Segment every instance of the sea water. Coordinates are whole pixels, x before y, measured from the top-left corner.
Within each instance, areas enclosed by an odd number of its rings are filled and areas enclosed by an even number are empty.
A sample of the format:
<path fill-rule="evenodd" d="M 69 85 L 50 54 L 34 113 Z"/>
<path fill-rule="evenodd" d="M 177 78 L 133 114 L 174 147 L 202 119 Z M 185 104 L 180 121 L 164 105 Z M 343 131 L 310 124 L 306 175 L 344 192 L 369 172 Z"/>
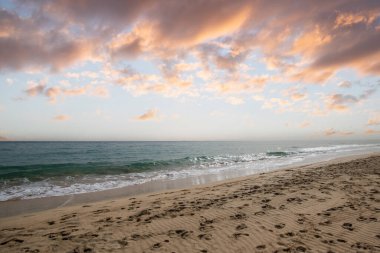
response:
<path fill-rule="evenodd" d="M 76 194 L 106 190 L 161 180 L 173 180 L 214 175 L 219 180 L 233 177 L 270 171 L 281 167 L 303 163 L 319 161 L 347 155 L 367 153 L 380 151 L 380 143 L 373 141 L 334 141 L 327 142 L 318 141 L 308 142 L 302 141 L 286 142 L 281 142 L 0 142 L 0 201 L 16 199 L 26 199 Z"/>

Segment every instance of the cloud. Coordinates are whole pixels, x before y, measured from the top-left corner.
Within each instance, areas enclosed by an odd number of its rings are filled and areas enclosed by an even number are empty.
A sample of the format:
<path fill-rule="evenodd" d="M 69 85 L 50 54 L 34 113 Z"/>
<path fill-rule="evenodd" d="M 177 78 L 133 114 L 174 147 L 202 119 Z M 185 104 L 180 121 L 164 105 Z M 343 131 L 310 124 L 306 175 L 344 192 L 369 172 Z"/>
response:
<path fill-rule="evenodd" d="M 101 86 L 100 86 L 93 88 L 91 91 L 91 95 L 99 97 L 107 98 L 111 95 L 109 95 L 109 90 L 105 87 Z"/>
<path fill-rule="evenodd" d="M 365 135 L 366 134 L 370 135 L 375 134 L 375 135 L 380 134 L 380 130 L 368 129 L 365 131 Z"/>
<path fill-rule="evenodd" d="M 349 46 L 345 45 L 342 49 L 336 50 L 336 45 L 330 45 L 331 48 L 326 48 L 324 53 L 314 61 L 311 66 L 312 69 L 335 68 L 346 66 L 356 66 L 363 71 L 371 73 L 376 71 L 371 71 L 371 66 L 366 67 L 361 65 L 366 65 L 363 60 L 368 62 L 376 61 L 374 57 L 379 57 L 380 53 L 380 46 L 378 42 L 380 39 L 380 32 L 374 31 L 374 34 L 368 34 L 364 37 L 360 37 L 360 40 L 356 39 L 355 38 L 354 42 L 350 41 Z"/>
<path fill-rule="evenodd" d="M 87 89 L 86 87 L 70 88 L 72 89 L 57 87 L 56 86 L 50 87 L 46 87 L 46 85 L 42 86 L 41 85 L 37 86 L 34 86 L 30 88 L 25 91 L 26 92 L 28 96 L 42 95 L 48 97 L 49 101 L 53 103 L 57 102 L 57 98 L 60 96 L 76 96 L 83 95 L 86 93 Z"/>
<path fill-rule="evenodd" d="M 14 82 L 15 81 L 11 78 L 7 78 L 5 81 L 8 85 L 12 85 Z"/>
<path fill-rule="evenodd" d="M 227 103 L 231 104 L 232 105 L 239 105 L 244 104 L 244 99 L 243 99 L 239 97 L 235 97 L 231 96 L 233 97 L 228 97 L 225 99 Z"/>
<path fill-rule="evenodd" d="M 338 86 L 342 88 L 348 88 L 352 87 L 352 83 L 348 81 L 343 81 L 339 83 Z"/>
<path fill-rule="evenodd" d="M 121 86 L 134 94 L 158 93 L 165 96 L 200 95 L 199 90 L 193 86 L 197 77 L 201 78 L 203 87 L 207 92 L 239 94 L 249 92 L 261 92 L 269 82 L 301 82 L 322 84 L 333 78 L 339 70 L 346 68 L 354 69 L 364 75 L 380 75 L 380 47 L 378 42 L 380 38 L 380 7 L 376 0 L 323 1 L 325 2 L 286 0 L 277 2 L 240 0 L 235 1 L 223 0 L 171 1 L 136 0 L 116 1 L 87 0 L 75 1 L 66 0 L 50 1 L 26 0 L 20 10 L 11 11 L 6 9 L 0 10 L 0 71 L 48 70 L 60 71 L 73 65 L 96 60 L 108 68 L 108 73 L 118 72 L 122 61 L 134 62 L 137 58 L 139 63 L 150 62 L 157 66 L 159 73 L 145 69 L 140 72 L 127 75 L 112 74 L 108 81 Z M 70 78 L 104 78 L 98 74 L 69 72 L 66 76 Z M 290 93 L 288 99 L 294 102 L 307 100 L 307 94 L 302 91 Z M 345 110 L 352 102 L 331 104 L 332 110 Z M 65 94 L 64 90 L 51 89 L 49 93 L 52 101 L 57 97 Z M 261 63 L 265 64 L 269 75 L 259 77 Z M 189 59 L 197 64 L 196 68 L 187 66 Z M 29 94 L 41 94 L 36 86 Z M 103 94 L 107 93 L 86 92 L 86 94 Z"/>
<path fill-rule="evenodd" d="M 12 140 L 4 136 L 0 136 L 0 142 L 3 141 L 10 141 Z"/>
<path fill-rule="evenodd" d="M 66 121 L 70 119 L 71 117 L 68 115 L 61 114 L 56 116 L 53 118 L 53 120 L 58 121 Z"/>
<path fill-rule="evenodd" d="M 140 55 L 143 51 L 142 46 L 140 42 L 141 40 L 138 38 L 133 38 L 132 41 L 128 42 L 124 42 L 124 44 L 119 46 L 120 47 L 113 48 L 113 53 L 112 51 L 113 56 L 117 59 L 122 59 L 124 58 L 131 59 L 135 58 Z"/>
<path fill-rule="evenodd" d="M 355 132 L 343 131 L 338 131 L 332 128 L 325 130 L 324 133 L 325 136 L 334 136 L 332 135 L 340 136 L 344 136 L 353 135 L 354 133 Z"/>
<path fill-rule="evenodd" d="M 154 120 L 158 118 L 158 110 L 156 109 L 151 109 L 149 110 L 144 113 L 140 115 L 135 117 L 134 119 L 140 121 L 147 121 Z"/>
<path fill-rule="evenodd" d="M 369 119 L 368 120 L 367 125 L 369 126 L 380 125 L 380 114 L 378 115 L 373 115 L 375 116 Z"/>
<path fill-rule="evenodd" d="M 27 82 L 29 83 L 29 87 L 25 90 L 25 93 L 29 96 L 34 96 L 38 95 L 43 94 L 46 87 L 46 81 L 44 80 L 37 83 L 33 81 Z"/>
<path fill-rule="evenodd" d="M 304 122 L 303 122 L 298 126 L 301 128 L 306 128 L 310 126 L 311 125 L 310 122 L 306 121 Z"/>
<path fill-rule="evenodd" d="M 296 87 L 290 87 L 282 92 L 284 96 L 288 97 L 293 101 L 298 101 L 303 100 L 307 98 L 307 94 L 298 90 Z"/>
<path fill-rule="evenodd" d="M 102 86 L 98 86 L 88 85 L 81 87 L 63 88 L 65 87 L 55 86 L 49 87 L 46 85 L 47 81 L 43 80 L 38 83 L 32 81 L 28 82 L 29 86 L 24 92 L 27 96 L 32 97 L 39 95 L 47 97 L 51 103 L 56 103 L 59 97 L 66 97 L 86 95 L 106 98 L 109 97 L 109 92 L 107 88 Z"/>
<path fill-rule="evenodd" d="M 51 21 L 51 24 L 42 25 L 39 19 L 47 18 L 42 16 L 32 16 L 28 18 L 22 17 L 15 12 L 11 12 L 1 8 L 0 13 L 0 24 L 5 26 L 0 30 L 0 70 L 19 70 L 31 68 L 48 68 L 54 71 L 67 67 L 79 61 L 92 59 L 93 48 L 94 42 L 87 39 L 80 38 L 76 38 L 67 34 L 67 31 L 57 28 L 52 20 L 45 19 L 46 22 Z"/>
<path fill-rule="evenodd" d="M 334 29 L 341 27 L 348 26 L 352 26 L 356 24 L 363 23 L 367 25 L 371 24 L 376 18 L 376 16 L 372 14 L 373 15 L 366 15 L 358 13 L 341 13 L 336 17 Z"/>
<path fill-rule="evenodd" d="M 161 66 L 161 71 L 165 73 L 163 75 L 149 74 L 145 74 L 137 72 L 130 68 L 114 71 L 112 73 L 112 78 L 116 80 L 116 84 L 131 92 L 135 95 L 143 95 L 149 93 L 155 93 L 160 94 L 167 97 L 178 97 L 182 95 L 193 96 L 199 96 L 196 90 L 192 89 L 191 79 L 183 80 L 179 72 L 175 69 L 173 69 L 169 66 Z"/>
<path fill-rule="evenodd" d="M 223 94 L 232 94 L 247 93 L 247 92 L 251 93 L 255 93 L 260 92 L 264 89 L 267 84 L 271 79 L 270 77 L 266 76 L 232 76 L 224 80 L 215 80 L 208 85 L 208 89 L 212 91 L 216 91 Z"/>
<path fill-rule="evenodd" d="M 340 111 L 347 111 L 351 105 L 359 103 L 369 98 L 370 96 L 376 92 L 376 89 L 371 89 L 367 90 L 362 94 L 358 96 L 340 94 L 338 93 L 327 96 L 325 101 L 327 109 L 331 110 Z"/>
<path fill-rule="evenodd" d="M 150 0 L 125 0 L 127 1 L 111 0 L 105 2 L 101 0 L 80 0 L 82 1 L 61 0 L 50 2 L 35 0 L 34 4 L 38 6 L 47 13 L 51 13 L 56 17 L 69 19 L 73 23 L 84 25 L 86 29 L 121 29 L 127 26 L 135 20 L 147 10 L 151 7 L 154 1 Z M 124 27 L 120 27 L 123 23 Z"/>
<path fill-rule="evenodd" d="M 158 32 L 158 40 L 173 43 L 182 46 L 186 46 L 197 44 L 211 39 L 230 34 L 238 30 L 244 23 L 250 15 L 251 8 L 246 1 L 239 1 L 235 2 L 227 1 L 218 1 L 213 0 L 209 1 L 195 1 L 191 3 L 175 1 L 161 4 L 154 11 L 152 17 L 156 25 L 155 26 Z"/>
<path fill-rule="evenodd" d="M 99 78 L 99 76 L 97 72 L 89 71 L 83 71 L 81 72 L 69 72 L 65 74 L 65 77 L 69 78 L 73 78 L 77 79 L 82 77 L 94 79 Z"/>

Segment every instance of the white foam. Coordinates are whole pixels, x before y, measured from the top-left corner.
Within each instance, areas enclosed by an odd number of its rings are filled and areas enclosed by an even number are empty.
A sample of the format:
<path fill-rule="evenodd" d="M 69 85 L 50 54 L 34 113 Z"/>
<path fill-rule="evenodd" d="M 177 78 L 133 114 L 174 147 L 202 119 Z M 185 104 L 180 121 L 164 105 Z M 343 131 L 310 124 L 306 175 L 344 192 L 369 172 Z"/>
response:
<path fill-rule="evenodd" d="M 348 151 L 353 151 L 358 149 L 362 150 L 365 149 L 372 147 L 379 147 L 379 145 L 377 144 L 348 144 L 346 145 L 340 145 L 324 146 L 308 148 L 302 148 L 298 149 L 300 152 L 311 153 L 325 152 L 332 151 L 339 151 L 343 152 Z"/>

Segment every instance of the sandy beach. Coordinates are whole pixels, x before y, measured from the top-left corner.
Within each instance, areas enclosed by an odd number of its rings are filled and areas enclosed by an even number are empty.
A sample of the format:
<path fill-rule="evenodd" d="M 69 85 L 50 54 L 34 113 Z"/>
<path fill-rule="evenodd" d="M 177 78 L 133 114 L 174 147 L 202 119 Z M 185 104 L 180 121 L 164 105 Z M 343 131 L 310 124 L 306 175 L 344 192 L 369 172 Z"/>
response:
<path fill-rule="evenodd" d="M 0 218 L 0 252 L 242 252 L 380 252 L 380 202 L 380 154 L 357 157 L 343 158 L 330 162 L 285 169 L 187 189 L 168 191 L 63 207 L 37 212 Z"/>

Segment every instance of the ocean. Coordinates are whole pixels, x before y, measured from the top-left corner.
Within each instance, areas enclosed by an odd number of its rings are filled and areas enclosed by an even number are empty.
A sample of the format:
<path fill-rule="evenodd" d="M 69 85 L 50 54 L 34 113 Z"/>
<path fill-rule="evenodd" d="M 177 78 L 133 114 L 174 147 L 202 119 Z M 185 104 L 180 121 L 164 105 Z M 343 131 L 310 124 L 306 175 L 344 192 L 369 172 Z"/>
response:
<path fill-rule="evenodd" d="M 270 171 L 281 167 L 326 160 L 342 156 L 380 151 L 380 143 L 373 141 L 336 141 L 324 142 L 320 141 L 306 142 L 301 141 L 287 142 L 281 142 L 0 142 L 0 201 L 68 195 L 112 189 L 161 180 L 172 180 L 188 178 L 199 178 L 212 175 L 218 180 Z"/>

